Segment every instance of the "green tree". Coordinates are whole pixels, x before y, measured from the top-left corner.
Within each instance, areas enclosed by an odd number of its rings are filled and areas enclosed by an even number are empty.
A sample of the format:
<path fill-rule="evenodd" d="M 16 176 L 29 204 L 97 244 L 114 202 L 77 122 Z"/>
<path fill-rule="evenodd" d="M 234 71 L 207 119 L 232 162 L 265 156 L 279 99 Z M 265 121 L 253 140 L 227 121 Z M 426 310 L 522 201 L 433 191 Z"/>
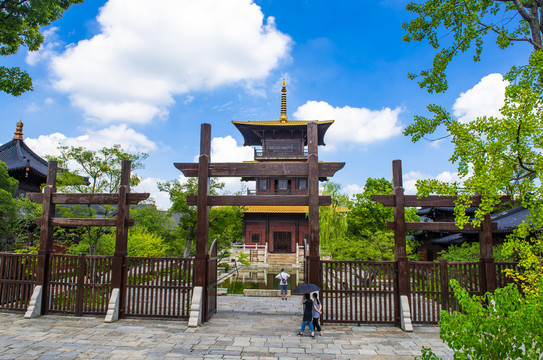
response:
<path fill-rule="evenodd" d="M 135 226 L 129 230 L 127 246 L 127 255 L 134 257 L 162 257 L 166 255 L 167 245 L 161 237 L 156 234 L 149 231 L 145 228 L 140 226 Z M 114 254 L 116 242 L 116 233 L 106 233 L 101 238 L 96 249 L 96 255 L 106 255 L 110 256 Z M 70 247 L 69 252 L 73 254 L 88 253 L 91 245 L 91 244 L 87 235 L 79 243 Z"/>
<path fill-rule="evenodd" d="M 494 34 L 498 48 L 503 49 L 517 42 L 526 42 L 530 47 L 531 55 L 527 64 L 513 67 L 504 77 L 509 83 L 506 89 L 505 102 L 498 117 L 483 116 L 467 123 L 461 123 L 442 107 L 434 104 L 428 106 L 431 117 L 415 116 L 414 122 L 403 133 L 416 142 L 440 130 L 446 130 L 454 147 L 451 161 L 457 164 L 459 174 L 463 179 L 462 184 L 427 180 L 417 182 L 419 196 L 424 196 L 433 193 L 444 195 L 458 195 L 455 211 L 457 225 L 462 226 L 469 221 L 463 210 L 470 205 L 469 197 L 476 194 L 482 196 L 482 202 L 475 215 L 474 224 L 478 225 L 485 215 L 496 209 L 499 204 L 498 197 L 505 193 L 512 195 L 515 201 L 530 209 L 530 216 L 505 243 L 503 253 L 507 256 L 517 253 L 523 271 L 509 273 L 523 285 L 523 292 L 531 303 L 519 309 L 508 304 L 519 305 L 526 304 L 520 295 L 509 293 L 500 298 L 501 291 L 496 291 L 497 297 L 487 294 L 485 299 L 476 299 L 473 304 L 466 302 L 461 305 L 468 313 L 467 317 L 454 313 L 454 317 L 463 321 L 440 321 L 441 335 L 457 352 L 454 358 L 518 358 L 520 348 L 511 345 L 521 344 L 527 352 L 533 344 L 541 344 L 541 338 L 537 339 L 524 330 L 524 324 L 533 324 L 534 318 L 541 319 L 541 308 L 533 308 L 534 300 L 541 304 L 543 244 L 540 235 L 536 236 L 543 224 L 543 209 L 541 205 L 543 190 L 541 182 L 543 159 L 542 154 L 542 105 L 543 49 L 541 40 L 543 13 L 543 2 L 532 0 L 428 0 L 421 3 L 410 3 L 406 9 L 416 14 L 415 18 L 402 26 L 406 29 L 405 41 L 427 41 L 437 51 L 431 68 L 408 76 L 413 79 L 418 78 L 420 86 L 432 94 L 447 91 L 446 68 L 455 56 L 472 49 L 475 62 L 480 60 L 484 43 L 488 44 L 489 35 Z M 494 306 L 482 307 L 484 303 L 505 305 L 501 310 Z M 541 334 L 543 326 L 539 323 L 534 334 Z M 510 320 L 523 327 L 522 329 L 511 327 Z M 496 353 L 505 347 L 513 351 Z M 486 341 L 495 336 L 497 342 Z M 505 291 L 514 291 L 513 285 Z M 533 353 L 526 358 L 536 358 Z M 529 338 L 524 342 L 526 333 Z"/>
<path fill-rule="evenodd" d="M 504 49 L 518 42 L 529 44 L 535 50 L 543 49 L 541 37 L 543 29 L 541 25 L 543 21 L 542 2 L 534 0 L 505 0 L 501 1 L 487 0 L 428 0 L 419 2 L 411 2 L 406 6 L 407 10 L 415 14 L 414 18 L 402 26 L 406 33 L 403 40 L 407 42 L 415 41 L 419 42 L 426 41 L 437 51 L 434 57 L 431 68 L 423 70 L 418 74 L 408 73 L 410 79 L 419 79 L 419 86 L 431 93 L 440 93 L 446 91 L 448 87 L 446 72 L 448 66 L 454 57 L 469 50 L 473 50 L 473 61 L 480 61 L 485 39 L 494 40 L 500 49 Z M 422 118 L 416 118 L 416 125 L 421 133 L 432 133 L 443 120 L 439 118 L 440 108 L 434 105 L 430 105 L 429 110 L 436 113 L 436 118 L 432 121 L 426 121 Z"/>
<path fill-rule="evenodd" d="M 174 220 L 169 212 L 159 210 L 154 206 L 149 204 L 144 206 L 137 206 L 130 209 L 130 217 L 135 220 L 135 226 L 143 228 L 149 232 L 163 239 L 165 244 L 167 244 L 166 254 L 173 255 L 178 255 L 182 253 L 182 248 L 180 245 L 176 236 L 176 225 Z"/>
<path fill-rule="evenodd" d="M 13 223 L 15 223 L 17 219 L 17 205 L 13 197 L 17 187 L 18 181 L 15 179 L 9 176 L 6 164 L 0 161 L 0 240 L 2 244 L 2 249 L 7 251 L 7 243 L 10 236 Z"/>
<path fill-rule="evenodd" d="M 34 242 L 39 239 L 39 228 L 36 224 L 36 220 L 41 217 L 42 205 L 33 202 L 29 199 L 25 197 L 18 197 L 14 199 L 17 210 L 17 220 L 11 224 L 10 229 L 11 237 L 13 240 L 13 249 L 16 251 L 29 251 L 37 253 L 38 244 Z"/>
<path fill-rule="evenodd" d="M 232 247 L 233 243 L 242 239 L 243 227 L 243 207 L 233 206 L 220 206 L 211 208 L 210 213 L 210 218 L 209 239 L 218 239 L 218 250 L 222 257 L 226 251 Z"/>
<path fill-rule="evenodd" d="M 421 197 L 431 193 L 446 195 L 458 195 L 455 211 L 457 225 L 462 226 L 470 221 L 464 212 L 465 207 L 470 206 L 469 197 L 476 194 L 482 195 L 482 202 L 475 214 L 474 224 L 478 225 L 485 215 L 499 207 L 498 197 L 505 193 L 512 195 L 515 203 L 521 204 L 530 210 L 530 216 L 507 241 L 504 251 L 510 255 L 516 252 L 521 260 L 523 268 L 522 278 L 528 279 L 523 285 L 540 284 L 539 279 L 543 276 L 541 240 L 533 237 L 543 225 L 543 209 L 541 205 L 543 189 L 540 179 L 543 174 L 542 136 L 543 55 L 540 26 L 543 14 L 543 3 L 536 1 L 525 1 L 429 0 L 419 4 L 411 3 L 406 8 L 417 16 L 403 26 L 406 31 L 404 41 L 427 41 L 437 50 L 431 70 L 422 70 L 418 75 L 409 74 L 411 78 L 420 78 L 419 85 L 431 92 L 443 92 L 447 89 L 446 68 L 455 56 L 470 49 L 474 50 L 474 60 L 479 62 L 483 47 L 490 34 L 494 34 L 497 46 L 503 49 L 517 42 L 526 42 L 532 52 L 527 64 L 513 67 L 504 77 L 509 83 L 506 89 L 505 102 L 498 117 L 483 116 L 467 123 L 459 122 L 444 108 L 434 104 L 427 106 L 433 117 L 416 116 L 413 123 L 403 132 L 417 142 L 441 128 L 449 134 L 454 150 L 450 160 L 457 165 L 459 174 L 463 179 L 462 183 L 446 183 L 435 180 L 420 181 L 417 185 Z"/>
<path fill-rule="evenodd" d="M 364 187 L 363 192 L 354 195 L 350 207 L 350 211 L 347 216 L 347 220 L 348 228 L 347 232 L 349 237 L 360 244 L 358 247 L 363 250 L 358 251 L 358 259 L 369 260 L 394 260 L 394 232 L 386 229 L 387 223 L 394 220 L 393 208 L 385 206 L 371 199 L 371 195 L 392 195 L 393 191 L 393 183 L 383 178 L 368 178 Z M 407 240 L 407 251 L 409 259 L 416 260 L 418 257 L 416 251 L 419 244 L 409 238 Z M 405 212 L 406 221 L 419 221 L 416 208 L 407 208 Z"/>
<path fill-rule="evenodd" d="M 82 0 L 0 0 L 0 55 L 4 56 L 16 54 L 21 46 L 25 46 L 30 51 L 35 51 L 39 49 L 44 40 L 44 38 L 40 31 L 41 27 L 50 25 L 54 21 L 60 18 L 69 7 L 74 4 L 82 3 Z M 26 71 L 22 70 L 18 67 L 10 67 L 0 66 L 0 90 L 14 96 L 18 96 L 27 91 L 33 90 L 31 77 Z"/>
<path fill-rule="evenodd" d="M 332 202 L 329 207 L 319 207 L 319 231 L 320 245 L 323 253 L 331 255 L 335 257 L 335 249 L 337 248 L 337 244 L 342 242 L 345 238 L 347 227 L 347 217 L 348 207 L 350 203 L 347 195 L 341 193 L 341 185 L 328 181 L 322 184 L 321 194 L 331 196 Z"/>
<path fill-rule="evenodd" d="M 480 248 L 478 242 L 468 243 L 467 242 L 457 246 L 454 245 L 450 246 L 445 250 L 441 251 L 439 256 L 439 260 L 445 260 L 453 262 L 474 261 L 479 261 L 480 253 Z M 515 257 L 504 255 L 503 249 L 503 245 L 493 245 L 493 251 L 494 257 L 496 262 L 501 262 L 516 261 L 519 260 Z"/>
<path fill-rule="evenodd" d="M 133 154 L 125 151 L 118 144 L 111 147 L 105 147 L 96 151 L 87 149 L 83 147 L 75 147 L 59 146 L 60 156 L 46 156 L 47 160 L 56 160 L 60 169 L 57 178 L 57 188 L 59 192 L 94 193 L 113 193 L 118 192 L 120 186 L 122 166 L 122 160 L 131 160 L 131 171 L 130 186 L 139 185 L 140 179 L 133 171 L 144 168 L 143 161 L 148 155 L 144 153 Z M 98 211 L 90 205 L 83 206 L 59 207 L 59 213 L 65 217 L 95 217 Z M 85 231 L 89 242 L 89 254 L 93 255 L 97 254 L 98 246 L 100 239 L 109 229 L 104 227 L 88 226 Z M 113 215 L 115 208 L 110 205 L 103 205 L 103 216 L 107 218 Z"/>
<path fill-rule="evenodd" d="M 187 205 L 187 196 L 192 195 L 197 195 L 198 191 L 198 178 L 189 178 L 184 184 L 177 181 L 171 181 L 158 184 L 159 189 L 169 193 L 170 199 L 172 206 L 169 211 L 180 215 L 178 226 L 178 237 L 185 240 L 184 252 L 183 257 L 189 257 L 192 249 L 196 233 L 197 207 Z M 241 209 L 228 209 L 231 207 L 221 207 L 219 208 L 212 208 L 210 212 L 210 233 L 209 237 L 210 243 L 216 236 L 219 240 L 219 248 L 223 248 L 227 245 L 221 245 L 221 243 L 230 244 L 235 236 L 241 236 Z M 218 195 L 218 192 L 224 188 L 224 184 L 213 177 L 210 182 L 210 195 Z"/>
<path fill-rule="evenodd" d="M 470 296 L 467 290 L 463 289 L 456 280 L 451 280 L 451 285 L 463 311 L 450 313 L 446 311 L 441 311 L 440 330 L 440 336 L 454 352 L 454 359 L 540 359 L 543 354 L 543 293 L 521 295 L 518 289 L 513 283 L 504 288 L 498 289 L 493 294 L 487 293 L 483 296 Z M 418 359 L 431 360 L 441 359 L 429 349 L 423 347 L 423 355 Z M 543 285 L 538 287 L 543 290 Z"/>

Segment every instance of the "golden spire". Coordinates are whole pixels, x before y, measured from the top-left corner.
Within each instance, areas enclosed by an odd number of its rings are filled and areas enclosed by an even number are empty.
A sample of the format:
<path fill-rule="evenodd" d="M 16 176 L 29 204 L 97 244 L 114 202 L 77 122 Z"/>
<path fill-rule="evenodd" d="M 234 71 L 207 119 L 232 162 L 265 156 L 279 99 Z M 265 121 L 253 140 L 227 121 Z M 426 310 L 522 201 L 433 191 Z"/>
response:
<path fill-rule="evenodd" d="M 22 128 L 23 130 L 23 125 L 22 121 L 19 121 L 17 124 L 15 135 L 14 134 L 13 140 L 23 140 L 23 135 Z"/>
<path fill-rule="evenodd" d="M 287 122 L 288 120 L 286 112 L 286 82 L 284 78 L 282 83 L 282 87 L 281 108 L 281 114 L 279 120 L 283 123 Z"/>

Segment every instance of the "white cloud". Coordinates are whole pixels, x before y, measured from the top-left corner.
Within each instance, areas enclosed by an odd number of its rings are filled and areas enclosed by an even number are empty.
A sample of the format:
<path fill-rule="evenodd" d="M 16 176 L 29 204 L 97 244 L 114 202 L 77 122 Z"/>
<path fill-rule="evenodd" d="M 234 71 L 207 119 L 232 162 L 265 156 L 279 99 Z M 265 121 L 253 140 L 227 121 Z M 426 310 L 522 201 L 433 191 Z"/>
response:
<path fill-rule="evenodd" d="M 211 146 L 211 162 L 240 162 L 253 160 L 254 156 L 254 151 L 252 147 L 238 146 L 236 140 L 230 136 L 218 137 L 212 139 Z M 243 185 L 247 186 L 247 182 L 241 182 L 239 178 L 224 177 L 226 178 L 220 178 L 220 181 L 224 182 L 225 186 L 224 190 L 229 193 L 235 193 L 241 191 Z"/>
<path fill-rule="evenodd" d="M 155 206 L 160 210 L 167 210 L 171 207 L 171 203 L 167 192 L 162 192 L 158 189 L 157 184 L 159 182 L 165 182 L 164 180 L 157 178 L 142 178 L 140 184 L 132 189 L 132 192 L 143 193 L 147 192 L 150 193 L 150 198 L 155 201 Z"/>
<path fill-rule="evenodd" d="M 457 182 L 461 184 L 462 180 L 456 172 L 445 171 L 441 173 L 436 176 L 431 175 L 422 173 L 418 171 L 411 171 L 403 175 L 403 186 L 406 194 L 410 194 L 413 195 L 417 193 L 416 185 L 416 181 L 418 180 L 435 178 L 436 179 L 445 182 Z"/>
<path fill-rule="evenodd" d="M 509 83 L 503 80 L 502 74 L 494 74 L 486 75 L 477 85 L 467 91 L 460 94 L 453 106 L 453 114 L 457 117 L 460 122 L 465 123 L 472 121 L 481 116 L 490 116 L 501 117 L 499 110 L 504 105 L 505 93 L 505 88 Z"/>
<path fill-rule="evenodd" d="M 40 135 L 37 139 L 31 138 L 25 138 L 25 143 L 34 151 L 41 156 L 50 155 L 58 155 L 57 147 L 60 145 L 71 146 L 82 146 L 91 150 L 97 150 L 103 147 L 109 147 L 115 144 L 120 144 L 125 151 L 134 152 L 147 152 L 156 149 L 156 144 L 144 135 L 122 124 L 123 125 L 114 125 L 104 129 L 95 131 L 90 129 L 83 135 L 76 137 L 68 137 L 61 133 L 55 133 L 48 135 Z"/>
<path fill-rule="evenodd" d="M 343 192 L 346 194 L 350 197 L 356 194 L 363 193 L 365 187 L 357 184 L 349 184 L 344 187 L 343 188 Z"/>
<path fill-rule="evenodd" d="M 41 62 L 46 61 L 50 59 L 57 54 L 57 50 L 63 43 L 59 40 L 58 33 L 59 27 L 51 27 L 43 31 L 44 41 L 41 47 L 37 51 L 27 52 L 26 63 L 33 66 Z"/>
<path fill-rule="evenodd" d="M 326 142 L 328 146 L 336 147 L 340 144 L 345 143 L 367 144 L 375 141 L 384 140 L 400 134 L 402 130 L 398 117 L 402 110 L 401 108 L 376 110 L 372 110 L 365 108 L 354 108 L 349 106 L 341 107 L 334 107 L 323 101 L 308 101 L 297 109 L 294 115 L 297 119 L 304 120 L 335 120 L 335 123 L 328 129 L 326 137 Z"/>
<path fill-rule="evenodd" d="M 216 137 L 212 139 L 211 146 L 211 162 L 238 162 L 249 161 L 253 160 L 254 156 L 254 151 L 252 147 L 244 146 L 238 146 L 236 140 L 229 135 L 225 137 Z"/>
<path fill-rule="evenodd" d="M 168 114 L 167 108 L 174 103 L 174 95 L 212 89 L 226 84 L 247 83 L 267 77 L 270 71 L 278 66 L 280 61 L 288 57 L 291 44 L 291 38 L 278 31 L 272 17 L 265 19 L 261 9 L 251 0 L 163 0 L 151 2 L 144 0 L 109 0 L 102 8 L 97 19 L 101 27 L 101 33 L 88 40 L 83 40 L 52 59 L 51 66 L 57 80 L 54 84 L 58 90 L 68 93 L 73 104 L 83 109 L 88 118 L 104 121 L 125 121 L 143 123 Z"/>

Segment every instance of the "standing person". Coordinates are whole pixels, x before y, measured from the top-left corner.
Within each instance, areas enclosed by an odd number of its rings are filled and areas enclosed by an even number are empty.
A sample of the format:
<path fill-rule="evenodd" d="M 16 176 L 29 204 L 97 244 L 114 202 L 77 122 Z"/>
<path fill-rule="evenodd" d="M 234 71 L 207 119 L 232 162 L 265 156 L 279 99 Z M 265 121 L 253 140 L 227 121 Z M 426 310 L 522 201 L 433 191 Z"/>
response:
<path fill-rule="evenodd" d="M 312 312 L 313 308 L 313 302 L 310 297 L 310 293 L 306 293 L 303 298 L 301 302 L 304 306 L 304 310 L 303 319 L 300 332 L 296 335 L 301 336 L 303 336 L 306 325 L 307 323 L 309 326 L 311 331 L 311 335 L 314 339 L 315 337 L 314 332 Z"/>
<path fill-rule="evenodd" d="M 288 281 L 287 281 L 290 276 L 289 274 L 285 272 L 283 267 L 280 273 L 275 278 L 280 279 L 280 285 L 282 300 L 287 300 L 288 288 Z"/>
<path fill-rule="evenodd" d="M 323 332 L 321 328 L 319 323 L 320 317 L 322 313 L 322 305 L 318 297 L 318 293 L 314 291 L 313 296 L 313 304 L 312 315 L 313 319 L 312 320 L 313 326 L 316 331 L 319 331 L 321 336 L 323 335 Z"/>

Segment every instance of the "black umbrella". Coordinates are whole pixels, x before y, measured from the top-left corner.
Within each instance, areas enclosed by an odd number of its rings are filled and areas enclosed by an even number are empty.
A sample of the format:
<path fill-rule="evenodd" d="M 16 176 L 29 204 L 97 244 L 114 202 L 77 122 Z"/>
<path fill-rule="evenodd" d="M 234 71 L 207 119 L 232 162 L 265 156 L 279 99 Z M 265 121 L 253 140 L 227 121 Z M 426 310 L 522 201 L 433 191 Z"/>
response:
<path fill-rule="evenodd" d="M 306 283 L 299 285 L 293 292 L 293 294 L 303 294 L 315 292 L 321 290 L 318 286 L 310 283 Z"/>

